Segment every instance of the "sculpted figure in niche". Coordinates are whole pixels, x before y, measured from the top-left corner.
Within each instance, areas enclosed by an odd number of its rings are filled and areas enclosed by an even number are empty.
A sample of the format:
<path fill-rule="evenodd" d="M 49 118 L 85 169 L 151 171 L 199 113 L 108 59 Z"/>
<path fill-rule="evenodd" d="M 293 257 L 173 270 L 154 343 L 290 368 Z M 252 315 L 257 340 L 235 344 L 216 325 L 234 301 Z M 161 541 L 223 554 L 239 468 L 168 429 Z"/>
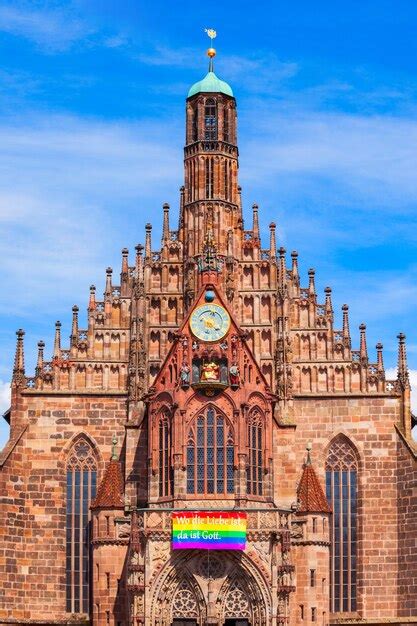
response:
<path fill-rule="evenodd" d="M 185 362 L 183 362 L 181 367 L 180 374 L 180 382 L 182 386 L 188 386 L 190 383 L 190 369 L 189 365 Z"/>
<path fill-rule="evenodd" d="M 202 382 L 217 381 L 219 380 L 219 376 L 220 370 L 219 366 L 215 361 L 210 361 L 202 365 L 201 375 L 200 379 Z"/>
<path fill-rule="evenodd" d="M 240 381 L 240 377 L 239 368 L 236 364 L 232 364 L 229 370 L 230 382 L 231 386 L 238 386 Z"/>

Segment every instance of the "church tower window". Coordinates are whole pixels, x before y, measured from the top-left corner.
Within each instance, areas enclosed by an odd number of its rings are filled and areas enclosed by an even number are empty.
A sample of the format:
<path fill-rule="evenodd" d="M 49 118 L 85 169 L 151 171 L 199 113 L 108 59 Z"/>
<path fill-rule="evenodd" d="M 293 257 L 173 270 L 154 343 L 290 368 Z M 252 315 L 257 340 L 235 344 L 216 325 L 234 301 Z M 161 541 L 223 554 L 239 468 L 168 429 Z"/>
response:
<path fill-rule="evenodd" d="M 250 416 L 248 423 L 248 455 L 247 478 L 247 494 L 258 495 L 263 495 L 263 483 L 262 479 L 263 469 L 263 421 L 261 416 L 256 412 Z"/>
<path fill-rule="evenodd" d="M 162 497 L 171 495 L 172 491 L 171 487 L 172 481 L 172 472 L 170 460 L 170 430 L 167 415 L 163 415 L 159 422 L 159 496 Z"/>
<path fill-rule="evenodd" d="M 204 120 L 205 124 L 205 140 L 213 140 L 217 139 L 217 112 L 216 103 L 214 99 L 211 98 L 206 100 L 205 105 L 205 116 Z"/>
<path fill-rule="evenodd" d="M 356 610 L 357 602 L 357 587 L 356 583 L 357 565 L 357 494 L 358 490 L 357 481 L 358 469 L 357 456 L 350 442 L 344 436 L 339 436 L 331 443 L 326 463 L 326 495 L 333 512 L 331 524 L 330 587 L 331 612 L 347 612 Z"/>
<path fill-rule="evenodd" d="M 90 601 L 90 524 L 90 505 L 96 494 L 97 474 L 97 466 L 92 446 L 82 437 L 76 441 L 70 452 L 67 464 L 67 478 L 66 487 L 67 491 L 66 506 L 66 611 L 73 613 L 88 613 Z"/>
<path fill-rule="evenodd" d="M 198 416 L 189 431 L 187 447 L 187 494 L 233 494 L 234 488 L 233 466 L 234 462 L 234 449 L 232 432 L 225 418 L 215 412 L 214 408 L 210 408 L 203 414 Z"/>
<path fill-rule="evenodd" d="M 223 138 L 224 142 L 228 142 L 230 141 L 229 132 L 229 109 L 226 107 L 224 110 L 223 131 Z"/>

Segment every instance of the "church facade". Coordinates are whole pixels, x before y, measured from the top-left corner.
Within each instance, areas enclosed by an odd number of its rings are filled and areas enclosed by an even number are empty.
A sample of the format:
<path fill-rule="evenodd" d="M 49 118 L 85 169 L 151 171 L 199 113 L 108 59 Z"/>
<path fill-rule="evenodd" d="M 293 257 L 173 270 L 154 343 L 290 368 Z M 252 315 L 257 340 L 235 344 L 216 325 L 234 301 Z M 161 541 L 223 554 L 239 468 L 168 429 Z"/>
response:
<path fill-rule="evenodd" d="M 244 227 L 238 172 L 237 109 L 231 86 L 216 77 L 211 60 L 208 74 L 191 88 L 186 101 L 186 140 L 178 228 L 171 230 L 169 205 L 163 205 L 162 245 L 155 251 L 150 223 L 132 261 L 126 248 L 122 252 L 120 282 L 115 286 L 111 267 L 107 269 L 103 300 L 90 288 L 87 329 L 78 328 L 78 306 L 72 309 L 72 329 L 68 347 L 61 346 L 61 324 L 57 321 L 52 359 L 44 358 L 44 342 L 39 342 L 35 376 L 25 375 L 23 330 L 18 331 L 13 375 L 9 441 L 0 456 L 0 624 L 127 626 L 290 626 L 340 624 L 404 624 L 417 622 L 417 559 L 416 446 L 411 437 L 410 391 L 404 335 L 399 334 L 397 379 L 385 379 L 382 345 L 377 343 L 375 362 L 368 355 L 365 324 L 360 325 L 358 347 L 352 344 L 347 305 L 342 306 L 342 328 L 335 327 L 330 287 L 319 297 L 312 268 L 304 287 L 299 274 L 297 253 L 277 248 L 275 224 L 271 223 L 269 242 L 261 243 L 257 205 L 253 205 L 251 229 Z M 236 519 L 242 524 L 238 550 L 230 538 L 226 548 L 216 550 L 218 524 Z M 198 546 L 173 544 L 174 522 L 189 519 L 191 538 L 215 543 Z"/>

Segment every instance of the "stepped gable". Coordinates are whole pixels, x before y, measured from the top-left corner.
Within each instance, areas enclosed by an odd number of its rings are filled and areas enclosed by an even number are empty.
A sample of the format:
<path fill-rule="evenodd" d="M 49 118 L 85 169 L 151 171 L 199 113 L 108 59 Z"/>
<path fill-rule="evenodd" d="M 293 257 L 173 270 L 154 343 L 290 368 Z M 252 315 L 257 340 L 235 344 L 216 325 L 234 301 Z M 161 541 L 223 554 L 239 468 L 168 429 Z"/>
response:
<path fill-rule="evenodd" d="M 105 508 L 105 509 L 120 508 L 124 508 L 124 501 L 123 497 L 124 489 L 124 484 L 121 464 L 119 460 L 112 457 L 106 468 L 103 479 L 99 486 L 97 495 L 91 506 L 92 509 Z"/>
<path fill-rule="evenodd" d="M 322 487 L 315 471 L 311 463 L 310 455 L 308 452 L 308 457 L 303 469 L 302 477 L 298 486 L 297 497 L 299 504 L 298 513 L 330 513 L 331 509 L 324 494 Z"/>

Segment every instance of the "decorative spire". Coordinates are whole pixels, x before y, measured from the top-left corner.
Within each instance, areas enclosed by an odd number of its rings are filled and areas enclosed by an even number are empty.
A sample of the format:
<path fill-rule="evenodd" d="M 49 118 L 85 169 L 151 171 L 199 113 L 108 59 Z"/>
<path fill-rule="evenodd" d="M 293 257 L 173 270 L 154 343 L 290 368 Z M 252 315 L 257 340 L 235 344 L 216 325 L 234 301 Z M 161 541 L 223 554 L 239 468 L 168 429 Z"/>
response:
<path fill-rule="evenodd" d="M 378 342 L 376 345 L 377 357 L 377 369 L 379 373 L 383 373 L 384 372 L 383 353 L 383 347 L 382 343 Z"/>
<path fill-rule="evenodd" d="M 285 283 L 286 271 L 286 262 L 285 258 L 286 250 L 285 248 L 281 246 L 278 251 L 279 253 L 279 273 L 280 283 L 281 287 L 283 287 Z"/>
<path fill-rule="evenodd" d="M 122 261 L 121 274 L 123 278 L 124 274 L 126 277 L 128 274 L 128 259 L 129 251 L 127 248 L 123 248 L 122 251 Z"/>
<path fill-rule="evenodd" d="M 366 339 L 366 325 L 362 322 L 359 327 L 360 333 L 360 356 L 361 360 L 366 361 L 368 360 L 367 346 Z"/>
<path fill-rule="evenodd" d="M 96 288 L 95 285 L 91 285 L 90 288 L 90 293 L 88 309 L 90 311 L 94 310 L 96 306 L 95 295 Z"/>
<path fill-rule="evenodd" d="M 145 259 L 150 261 L 152 254 L 151 237 L 152 225 L 148 222 L 145 226 L 146 235 L 145 238 Z"/>
<path fill-rule="evenodd" d="M 217 34 L 215 30 L 209 28 L 210 29 L 205 28 L 207 29 L 204 29 L 211 41 L 211 43 L 210 47 L 207 51 L 207 55 L 210 59 L 209 64 L 209 72 L 213 72 L 214 70 L 213 64 L 213 60 L 216 54 L 216 50 L 213 46 L 213 40 L 216 38 Z"/>
<path fill-rule="evenodd" d="M 78 337 L 78 316 L 79 308 L 76 304 L 72 308 L 72 313 L 73 315 L 72 320 L 71 341 L 71 346 L 72 346 L 76 345 Z"/>
<path fill-rule="evenodd" d="M 253 238 L 255 241 L 259 241 L 259 234 L 260 236 L 259 229 L 258 204 L 254 204 L 253 203 L 252 207 L 253 211 Z"/>
<path fill-rule="evenodd" d="M 399 342 L 398 347 L 398 374 L 397 378 L 401 386 L 404 388 L 410 387 L 408 367 L 407 364 L 406 345 L 405 341 L 406 337 L 404 333 L 399 333 L 397 336 Z"/>
<path fill-rule="evenodd" d="M 333 312 L 332 301 L 331 296 L 332 290 L 330 287 L 326 287 L 324 291 L 325 293 L 325 309 L 326 315 L 327 315 L 332 318 L 333 316 Z"/>
<path fill-rule="evenodd" d="M 167 242 L 169 239 L 170 230 L 169 223 L 169 213 L 170 207 L 168 203 L 164 203 L 163 206 L 163 221 L 162 242 L 163 244 Z"/>
<path fill-rule="evenodd" d="M 343 339 L 345 346 L 350 347 L 351 345 L 351 341 L 349 323 L 349 316 L 348 314 L 349 308 L 347 304 L 343 304 L 342 306 L 343 318 Z"/>
<path fill-rule="evenodd" d="M 111 267 L 107 267 L 106 272 L 106 283 L 104 295 L 105 295 L 105 299 L 110 299 L 112 294 L 112 273 L 113 271 Z"/>
<path fill-rule="evenodd" d="M 276 258 L 276 224 L 272 221 L 269 226 L 270 232 L 270 258 L 272 259 Z"/>
<path fill-rule="evenodd" d="M 292 279 L 294 283 L 299 284 L 298 260 L 298 253 L 297 251 L 293 251 L 291 252 L 292 262 Z"/>
<path fill-rule="evenodd" d="M 96 498 L 92 503 L 91 508 L 95 509 L 99 508 L 108 509 L 123 509 L 125 504 L 123 495 L 124 489 L 124 485 L 121 464 L 117 457 L 113 458 L 113 453 L 112 456 L 106 467 L 103 479 L 98 488 Z"/>
<path fill-rule="evenodd" d="M 35 373 L 37 377 L 38 376 L 39 376 L 41 372 L 43 367 L 44 353 L 45 344 L 44 341 L 40 340 L 37 345 L 38 345 L 38 349 L 37 364 Z"/>
<path fill-rule="evenodd" d="M 311 296 L 315 296 L 315 271 L 312 267 L 308 270 L 309 282 L 309 286 L 308 288 L 310 297 Z"/>
<path fill-rule="evenodd" d="M 327 501 L 322 487 L 312 464 L 311 455 L 312 446 L 310 442 L 306 444 L 307 458 L 303 468 L 303 472 L 301 478 L 297 491 L 298 509 L 298 514 L 313 513 L 330 513 L 331 509 Z"/>
<path fill-rule="evenodd" d="M 56 321 L 55 326 L 55 334 L 54 343 L 53 358 L 55 359 L 59 359 L 61 355 L 61 323 L 60 321 Z"/>
<path fill-rule="evenodd" d="M 118 441 L 116 436 L 114 436 L 112 440 L 112 449 L 111 460 L 113 461 L 118 460 L 118 456 L 116 450 Z"/>
<path fill-rule="evenodd" d="M 19 329 L 16 333 L 17 338 L 14 364 L 13 373 L 13 379 L 15 380 L 19 378 L 20 376 L 24 376 L 25 372 L 24 359 L 24 340 L 25 330 Z"/>

